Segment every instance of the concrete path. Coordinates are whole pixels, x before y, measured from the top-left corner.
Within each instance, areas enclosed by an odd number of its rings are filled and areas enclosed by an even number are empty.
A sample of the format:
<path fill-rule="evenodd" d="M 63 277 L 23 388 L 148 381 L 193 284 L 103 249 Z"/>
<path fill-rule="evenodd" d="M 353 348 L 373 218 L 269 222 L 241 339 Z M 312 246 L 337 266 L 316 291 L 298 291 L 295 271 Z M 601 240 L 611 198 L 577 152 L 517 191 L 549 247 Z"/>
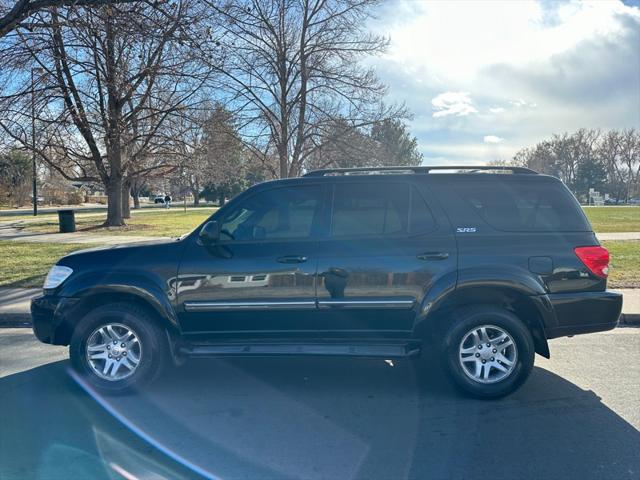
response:
<path fill-rule="evenodd" d="M 47 207 L 38 206 L 38 214 L 45 214 L 55 213 L 59 210 L 70 209 L 81 211 L 84 213 L 92 211 L 100 212 L 106 210 L 108 206 L 101 204 L 85 204 L 81 205 L 75 205 Z M 33 212 L 32 208 L 20 208 L 18 209 L 0 209 L 0 218 L 7 217 L 29 215 Z"/>
<path fill-rule="evenodd" d="M 0 288 L 0 326 L 4 325 L 25 326 L 30 326 L 31 322 L 30 311 L 30 303 L 32 298 L 40 294 L 41 288 Z"/>
<path fill-rule="evenodd" d="M 33 232 L 26 229 L 28 222 L 15 221 L 13 222 L 0 222 L 0 240 L 7 240 L 24 242 L 45 243 L 55 243 L 68 244 L 72 243 L 89 244 L 100 244 L 111 245 L 156 240 L 165 240 L 172 237 L 160 237 L 137 235 L 120 235 L 98 234 L 80 232 L 68 233 L 47 233 Z"/>
<path fill-rule="evenodd" d="M 609 233 L 596 233 L 597 238 L 601 241 L 624 240 L 640 240 L 640 232 L 613 232 Z"/>

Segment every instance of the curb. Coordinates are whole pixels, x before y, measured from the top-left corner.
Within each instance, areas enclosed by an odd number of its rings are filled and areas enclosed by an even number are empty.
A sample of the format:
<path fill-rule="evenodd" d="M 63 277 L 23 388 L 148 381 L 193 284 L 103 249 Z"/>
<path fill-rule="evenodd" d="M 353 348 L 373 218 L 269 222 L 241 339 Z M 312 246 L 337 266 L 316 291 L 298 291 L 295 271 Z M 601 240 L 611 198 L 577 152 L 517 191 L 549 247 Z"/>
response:
<path fill-rule="evenodd" d="M 31 318 L 30 313 L 2 313 L 0 316 L 0 328 L 12 328 L 23 327 L 28 328 L 32 327 Z"/>
<path fill-rule="evenodd" d="M 619 319 L 619 326 L 626 327 L 635 327 L 640 326 L 640 313 L 626 314 L 622 313 Z"/>

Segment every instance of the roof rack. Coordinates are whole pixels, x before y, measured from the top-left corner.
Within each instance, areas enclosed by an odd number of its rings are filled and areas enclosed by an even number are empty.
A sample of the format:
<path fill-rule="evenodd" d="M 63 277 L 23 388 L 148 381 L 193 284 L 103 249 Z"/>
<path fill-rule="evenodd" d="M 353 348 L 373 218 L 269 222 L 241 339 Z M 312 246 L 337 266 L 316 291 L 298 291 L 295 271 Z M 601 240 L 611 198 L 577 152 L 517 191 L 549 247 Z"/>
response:
<path fill-rule="evenodd" d="M 510 172 L 514 174 L 537 174 L 537 172 L 525 167 L 503 166 L 444 166 L 401 166 L 369 167 L 339 168 L 314 170 L 302 175 L 305 177 L 318 177 L 336 174 L 352 174 L 373 172 L 390 173 L 404 173 L 408 172 L 416 174 L 427 174 L 433 171 L 458 171 L 462 170 L 466 173 L 473 173 L 485 171 L 501 171 Z"/>

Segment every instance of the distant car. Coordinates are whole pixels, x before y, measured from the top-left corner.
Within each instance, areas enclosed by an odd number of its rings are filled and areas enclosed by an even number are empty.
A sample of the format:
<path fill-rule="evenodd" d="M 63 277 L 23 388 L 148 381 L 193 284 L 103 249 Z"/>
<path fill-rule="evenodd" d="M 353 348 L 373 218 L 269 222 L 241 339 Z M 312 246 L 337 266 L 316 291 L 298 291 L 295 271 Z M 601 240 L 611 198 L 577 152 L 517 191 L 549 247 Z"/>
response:
<path fill-rule="evenodd" d="M 628 202 L 629 205 L 640 205 L 640 198 L 630 198 Z"/>
<path fill-rule="evenodd" d="M 165 203 L 164 196 L 159 195 L 154 198 L 154 204 L 163 204 Z"/>
<path fill-rule="evenodd" d="M 74 252 L 60 260 L 47 275 L 43 295 L 32 300 L 33 329 L 40 342 L 69 346 L 72 365 L 83 378 L 100 389 L 118 393 L 154 379 L 168 360 L 180 364 L 185 357 L 290 355 L 394 357 L 414 357 L 421 352 L 436 352 L 454 381 L 465 391 L 479 397 L 500 397 L 516 390 L 532 372 L 534 353 L 550 357 L 547 339 L 613 329 L 621 312 L 622 294 L 606 290 L 609 258 L 576 200 L 560 180 L 522 168 L 472 167 L 446 174 L 450 167 L 407 167 L 313 171 L 300 178 L 260 183 L 234 198 L 190 234 L 176 240 Z M 576 362 L 572 357 L 559 362 Z"/>

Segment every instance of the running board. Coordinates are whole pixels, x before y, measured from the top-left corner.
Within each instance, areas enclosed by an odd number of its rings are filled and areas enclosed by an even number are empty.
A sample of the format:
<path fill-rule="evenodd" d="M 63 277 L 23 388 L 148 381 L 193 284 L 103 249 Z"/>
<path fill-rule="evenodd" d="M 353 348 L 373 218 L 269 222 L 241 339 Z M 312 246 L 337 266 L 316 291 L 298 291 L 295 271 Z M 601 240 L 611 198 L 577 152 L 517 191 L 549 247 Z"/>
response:
<path fill-rule="evenodd" d="M 418 355 L 420 351 L 418 343 L 392 344 L 360 344 L 356 345 L 338 344 L 298 344 L 276 344 L 257 343 L 253 344 L 197 344 L 185 345 L 180 348 L 180 353 L 193 357 L 242 356 L 272 356 L 295 355 L 338 356 L 375 357 L 389 358 L 406 357 Z"/>

